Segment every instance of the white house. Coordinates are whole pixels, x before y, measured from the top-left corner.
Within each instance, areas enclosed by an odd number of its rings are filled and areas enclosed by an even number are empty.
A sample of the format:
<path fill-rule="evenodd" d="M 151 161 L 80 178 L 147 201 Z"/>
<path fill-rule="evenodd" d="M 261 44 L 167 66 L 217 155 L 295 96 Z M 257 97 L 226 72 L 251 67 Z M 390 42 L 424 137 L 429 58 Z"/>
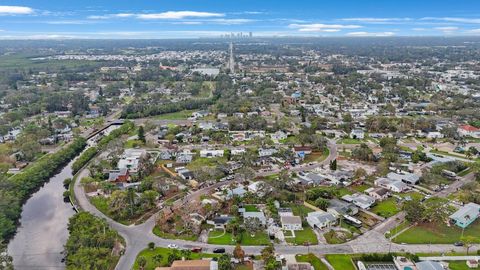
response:
<path fill-rule="evenodd" d="M 333 214 L 327 212 L 321 211 L 318 211 L 314 212 L 309 212 L 306 218 L 307 223 L 314 229 L 316 228 L 321 229 L 328 228 L 335 224 L 336 224 L 337 219 L 336 218 Z"/>
<path fill-rule="evenodd" d="M 246 152 L 245 148 L 234 148 L 236 149 L 231 149 L 230 151 L 231 155 L 235 156 L 237 155 L 241 155 Z"/>
<path fill-rule="evenodd" d="M 259 157 L 264 157 L 271 156 L 279 151 L 273 148 L 260 148 L 259 150 L 258 148 L 258 153 Z"/>
<path fill-rule="evenodd" d="M 277 131 L 277 132 L 270 134 L 271 139 L 273 140 L 280 141 L 278 140 L 283 140 L 287 138 L 287 134 L 285 132 L 281 131 Z"/>
<path fill-rule="evenodd" d="M 396 180 L 385 178 L 379 178 L 374 181 L 374 185 L 385 188 L 393 192 L 394 192 L 398 193 L 403 192 L 409 189 L 408 185 L 403 182 L 400 180 Z"/>
<path fill-rule="evenodd" d="M 118 161 L 117 166 L 120 169 L 128 169 L 130 173 L 134 173 L 138 172 L 138 170 L 140 163 L 141 158 L 146 156 L 146 150 L 142 149 L 126 149 L 120 160 Z"/>
<path fill-rule="evenodd" d="M 350 137 L 354 139 L 364 139 L 365 135 L 364 131 L 359 129 L 353 129 L 350 134 Z"/>
<path fill-rule="evenodd" d="M 301 218 L 298 216 L 281 216 L 280 218 L 283 230 L 291 230 L 295 231 L 299 230 L 303 230 Z"/>
<path fill-rule="evenodd" d="M 469 137 L 480 138 L 480 129 L 470 125 L 462 125 L 457 128 L 457 130 L 458 134 L 463 137 L 467 136 Z"/>
<path fill-rule="evenodd" d="M 362 209 L 367 209 L 371 207 L 375 202 L 375 198 L 372 197 L 364 194 L 356 193 L 357 194 L 349 195 L 345 195 L 341 198 L 344 200 L 352 203 L 358 207 Z"/>
<path fill-rule="evenodd" d="M 200 157 L 207 158 L 219 157 L 223 157 L 224 154 L 224 150 L 217 150 L 203 149 L 205 150 L 200 150 Z"/>

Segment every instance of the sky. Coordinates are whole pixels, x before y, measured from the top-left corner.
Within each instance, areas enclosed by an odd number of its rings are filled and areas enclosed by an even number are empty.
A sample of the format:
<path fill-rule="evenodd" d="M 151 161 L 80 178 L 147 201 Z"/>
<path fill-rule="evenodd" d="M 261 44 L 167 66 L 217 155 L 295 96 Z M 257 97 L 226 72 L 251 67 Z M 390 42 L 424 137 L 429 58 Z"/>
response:
<path fill-rule="evenodd" d="M 252 32 L 254 36 L 314 36 L 357 37 L 370 36 L 374 37 L 399 36 L 480 36 L 480 0 L 474 0 L 294 0 L 290 1 L 278 0 L 95 0 L 0 0 L 0 39 L 68 39 L 73 38 L 106 39 L 112 38 L 125 39 L 178 38 L 219 37 L 227 33 Z"/>

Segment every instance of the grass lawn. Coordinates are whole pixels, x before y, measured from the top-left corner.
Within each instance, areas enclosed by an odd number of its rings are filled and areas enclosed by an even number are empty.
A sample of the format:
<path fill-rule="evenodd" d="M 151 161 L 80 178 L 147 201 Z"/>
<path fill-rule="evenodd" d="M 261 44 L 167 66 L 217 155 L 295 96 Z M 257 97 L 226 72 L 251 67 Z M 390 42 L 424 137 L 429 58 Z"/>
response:
<path fill-rule="evenodd" d="M 395 238 L 394 240 L 396 243 L 419 244 L 452 244 L 460 240 L 462 230 L 458 227 L 454 225 L 450 227 L 443 223 L 441 224 L 423 224 L 415 226 L 409 229 Z M 477 220 L 464 230 L 464 236 L 473 236 L 476 240 L 477 243 L 480 243 L 480 220 Z"/>
<path fill-rule="evenodd" d="M 306 217 L 308 213 L 315 211 L 303 205 L 293 204 L 291 204 L 287 206 L 292 209 L 293 215 L 297 216 Z"/>
<path fill-rule="evenodd" d="M 139 253 L 136 259 L 133 269 L 140 269 L 137 262 L 139 257 L 142 256 L 146 259 L 147 263 L 144 270 L 153 270 L 159 266 L 168 266 L 168 256 L 172 253 L 172 249 L 165 248 L 161 247 L 158 247 L 152 250 L 145 249 Z M 208 258 L 218 257 L 219 255 L 214 254 L 198 253 L 191 253 L 191 259 L 195 259 Z M 161 260 L 157 262 L 154 258 L 157 254 L 161 256 Z"/>
<path fill-rule="evenodd" d="M 233 237 L 231 233 L 229 233 L 225 232 L 225 235 L 223 230 L 214 230 L 210 232 L 209 231 L 208 244 L 227 245 L 234 245 L 235 243 L 235 239 L 233 239 Z"/>
<path fill-rule="evenodd" d="M 227 161 L 226 157 L 206 158 L 205 158 L 200 157 L 196 158 L 190 163 L 186 165 L 187 168 L 191 170 L 193 170 L 207 166 L 216 166 L 220 163 L 226 163 Z"/>
<path fill-rule="evenodd" d="M 297 262 L 305 262 L 309 263 L 313 266 L 315 270 L 328 270 L 327 266 L 317 257 L 315 255 L 310 253 L 311 254 L 303 255 L 296 255 L 296 258 Z"/>
<path fill-rule="evenodd" d="M 356 270 L 351 259 L 350 255 L 337 254 L 334 254 L 330 255 L 326 255 L 326 258 L 328 262 L 332 265 L 335 270 Z"/>
<path fill-rule="evenodd" d="M 248 212 L 259 212 L 259 209 L 254 205 L 245 205 L 244 207 L 247 213 Z"/>
<path fill-rule="evenodd" d="M 320 162 L 324 160 L 328 157 L 329 153 L 329 149 L 327 148 L 325 151 L 321 152 L 313 152 L 305 157 L 304 162 L 304 163 L 315 162 Z"/>
<path fill-rule="evenodd" d="M 139 146 L 143 146 L 145 144 L 142 141 L 138 140 L 129 140 L 124 143 L 124 148 L 135 148 Z"/>
<path fill-rule="evenodd" d="M 360 144 L 364 141 L 357 139 L 348 138 L 345 138 L 341 139 L 336 143 L 341 144 Z"/>
<path fill-rule="evenodd" d="M 383 201 L 378 202 L 370 211 L 380 216 L 387 218 L 392 216 L 398 213 L 401 209 L 398 208 L 397 198 L 391 197 Z"/>
<path fill-rule="evenodd" d="M 450 261 L 448 267 L 449 265 L 449 269 L 454 270 L 466 270 L 473 269 L 471 268 L 470 268 L 466 265 L 466 261 Z M 474 269 L 480 269 L 480 268 L 473 268 Z"/>
<path fill-rule="evenodd" d="M 192 116 L 192 113 L 196 110 L 184 110 L 176 112 L 163 114 L 156 116 L 155 115 L 155 119 L 162 120 L 185 120 Z"/>
<path fill-rule="evenodd" d="M 253 246 L 266 245 L 270 244 L 270 240 L 266 232 L 257 232 L 253 237 L 247 232 L 243 232 L 242 234 L 241 241 L 241 245 L 249 246 Z"/>
<path fill-rule="evenodd" d="M 337 244 L 344 243 L 351 239 L 352 238 L 352 234 L 350 232 L 338 231 L 330 230 L 330 231 L 324 234 L 324 236 L 328 244 Z"/>
<path fill-rule="evenodd" d="M 162 238 L 169 239 L 180 239 L 190 241 L 195 241 L 199 238 L 197 236 L 193 235 L 181 235 L 179 236 L 161 231 L 160 228 L 159 228 L 155 226 L 153 230 L 153 233 L 158 236 Z"/>
<path fill-rule="evenodd" d="M 287 238 L 286 241 L 293 244 L 300 245 L 304 245 L 305 243 L 309 243 L 310 245 L 314 245 L 318 244 L 318 240 L 316 235 L 310 227 L 304 227 L 303 230 L 299 231 L 295 231 L 295 238 Z"/>

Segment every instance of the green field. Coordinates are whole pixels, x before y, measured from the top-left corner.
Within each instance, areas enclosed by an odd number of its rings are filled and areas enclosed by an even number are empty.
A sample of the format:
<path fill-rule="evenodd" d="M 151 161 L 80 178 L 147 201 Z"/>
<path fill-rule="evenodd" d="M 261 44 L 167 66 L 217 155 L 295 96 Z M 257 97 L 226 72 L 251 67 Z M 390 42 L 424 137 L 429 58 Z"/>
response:
<path fill-rule="evenodd" d="M 270 240 L 266 232 L 260 231 L 262 232 L 257 232 L 253 237 L 247 232 L 243 232 L 241 236 L 241 240 L 240 244 L 246 246 L 253 246 L 266 245 L 270 244 Z M 208 242 L 209 244 L 224 245 L 235 245 L 236 243 L 235 239 L 232 234 L 228 232 L 224 234 L 223 230 L 214 230 L 209 233 Z"/>
<path fill-rule="evenodd" d="M 361 140 L 349 138 L 345 138 L 338 140 L 337 143 L 340 144 L 360 144 L 364 141 Z"/>
<path fill-rule="evenodd" d="M 351 259 L 350 255 L 335 254 L 333 255 L 326 255 L 326 258 L 328 262 L 332 265 L 335 270 L 356 270 Z"/>
<path fill-rule="evenodd" d="M 158 115 L 159 116 L 155 116 L 155 119 L 162 120 L 185 120 L 192 116 L 192 113 L 196 111 L 194 110 L 185 110 L 177 112 L 176 112 Z"/>
<path fill-rule="evenodd" d="M 248 212 L 259 212 L 259 208 L 258 210 L 257 206 L 253 205 L 245 205 L 244 207 L 247 213 Z"/>
<path fill-rule="evenodd" d="M 147 263 L 144 270 L 153 270 L 157 267 L 162 266 L 168 266 L 168 256 L 172 253 L 172 249 L 165 248 L 161 247 L 157 247 L 152 250 L 149 249 L 145 249 L 139 253 L 136 259 L 133 269 L 140 269 L 138 265 L 138 259 L 141 255 L 146 259 Z M 214 254 L 198 253 L 191 253 L 191 259 L 195 259 L 208 258 L 218 257 L 219 256 Z M 157 261 L 154 259 L 157 254 L 157 259 L 162 259 Z"/>
<path fill-rule="evenodd" d="M 224 245 L 233 245 L 236 243 L 235 242 L 231 233 L 224 232 L 223 230 L 214 230 L 209 232 L 208 241 L 209 244 Z"/>
<path fill-rule="evenodd" d="M 241 238 L 241 245 L 248 246 L 255 246 L 266 245 L 270 244 L 270 240 L 266 232 L 257 232 L 254 236 L 250 235 L 251 234 L 247 232 L 243 232 Z"/>
<path fill-rule="evenodd" d="M 318 240 L 316 235 L 310 227 L 304 227 L 303 230 L 299 231 L 295 231 L 295 238 L 287 238 L 286 241 L 293 244 L 298 245 L 304 245 L 307 243 L 310 245 L 314 245 L 318 244 Z"/>
<path fill-rule="evenodd" d="M 461 237 L 462 229 L 456 226 L 449 227 L 443 223 L 441 224 L 423 224 L 415 226 L 409 229 L 394 239 L 394 242 L 398 243 L 417 244 L 452 244 L 459 241 Z M 476 239 L 476 243 L 480 243 L 480 220 L 477 220 L 464 230 L 464 236 L 472 236 Z"/>
<path fill-rule="evenodd" d="M 310 253 L 311 254 L 303 255 L 296 255 L 296 258 L 297 262 L 305 262 L 309 263 L 313 266 L 315 270 L 328 270 L 327 266 L 317 257 L 315 255 Z"/>
<path fill-rule="evenodd" d="M 337 244 L 344 243 L 348 241 L 352 238 L 352 233 L 343 231 L 339 231 L 339 232 L 333 230 L 329 230 L 331 231 L 325 233 L 324 236 L 328 244 Z"/>
<path fill-rule="evenodd" d="M 448 264 L 450 270 L 468 270 L 473 269 L 471 268 L 470 268 L 466 265 L 466 261 L 453 261 L 449 262 L 449 266 Z M 474 269 L 480 269 L 480 268 L 473 268 Z"/>
<path fill-rule="evenodd" d="M 383 201 L 378 202 L 375 206 L 370 209 L 370 211 L 378 215 L 383 217 L 388 218 L 396 214 L 401 211 L 398 206 L 397 199 L 393 197 L 391 197 Z"/>
<path fill-rule="evenodd" d="M 22 69 L 43 70 L 47 68 L 51 70 L 72 69 L 81 67 L 90 66 L 95 67 L 100 65 L 99 62 L 83 60 L 32 60 L 31 58 L 37 57 L 32 55 L 18 54 L 14 55 L 4 55 L 0 56 L 0 69 L 4 70 L 13 69 Z"/>

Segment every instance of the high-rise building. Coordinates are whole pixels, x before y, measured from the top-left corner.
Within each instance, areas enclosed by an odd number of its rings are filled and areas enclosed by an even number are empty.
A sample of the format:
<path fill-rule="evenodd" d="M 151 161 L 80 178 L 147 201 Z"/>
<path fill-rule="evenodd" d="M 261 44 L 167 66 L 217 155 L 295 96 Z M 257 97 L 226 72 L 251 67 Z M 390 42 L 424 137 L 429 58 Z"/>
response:
<path fill-rule="evenodd" d="M 233 50 L 233 42 L 230 42 L 229 49 L 229 56 L 228 67 L 230 70 L 230 71 L 232 74 L 235 73 L 235 66 Z"/>
<path fill-rule="evenodd" d="M 251 32 L 249 32 L 249 37 L 252 38 L 253 37 L 253 33 Z"/>

